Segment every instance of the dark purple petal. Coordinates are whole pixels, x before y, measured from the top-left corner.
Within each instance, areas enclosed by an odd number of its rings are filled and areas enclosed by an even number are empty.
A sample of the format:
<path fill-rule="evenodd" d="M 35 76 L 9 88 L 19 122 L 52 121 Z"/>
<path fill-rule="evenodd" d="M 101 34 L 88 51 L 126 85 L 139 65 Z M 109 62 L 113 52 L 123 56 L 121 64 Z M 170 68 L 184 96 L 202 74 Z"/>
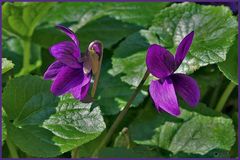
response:
<path fill-rule="evenodd" d="M 77 59 L 74 55 L 77 51 L 77 49 L 73 42 L 65 41 L 54 45 L 49 49 L 51 54 L 57 59 L 61 62 L 69 66 L 69 67 L 76 68 L 80 68 L 81 66 Z"/>
<path fill-rule="evenodd" d="M 44 79 L 47 80 L 54 79 L 60 71 L 63 66 L 64 68 L 65 64 L 63 64 L 63 63 L 59 61 L 56 61 L 50 65 L 47 70 L 44 74 Z"/>
<path fill-rule="evenodd" d="M 170 76 L 173 82 L 174 87 L 177 93 L 191 106 L 195 106 L 199 102 L 200 96 L 200 91 L 196 81 L 192 78 L 184 74 L 174 74 Z"/>
<path fill-rule="evenodd" d="M 186 56 L 189 50 L 192 43 L 192 42 L 194 35 L 194 31 L 193 31 L 187 35 L 180 43 L 177 49 L 175 57 L 176 69 L 180 66 L 183 60 Z"/>
<path fill-rule="evenodd" d="M 150 94 L 154 102 L 156 107 L 159 111 L 162 110 L 166 111 L 167 112 L 172 115 L 177 116 L 180 114 L 180 110 L 179 108 L 177 99 L 173 84 L 171 79 L 170 78 L 166 78 L 166 79 L 162 81 L 160 80 L 151 81 L 151 83 L 149 89 Z"/>
<path fill-rule="evenodd" d="M 77 37 L 73 31 L 66 27 L 61 25 L 57 25 L 56 27 L 62 31 L 67 35 L 73 40 L 77 47 L 79 46 L 79 42 Z"/>
<path fill-rule="evenodd" d="M 151 74 L 159 78 L 163 78 L 168 76 L 172 73 L 175 66 L 174 56 L 168 51 L 164 48 L 156 44 L 153 44 L 148 48 L 146 60 L 146 64 L 148 69 Z"/>
<path fill-rule="evenodd" d="M 83 100 L 87 95 L 91 82 L 91 73 L 87 75 L 85 75 L 84 81 L 79 85 L 71 89 L 70 91 L 74 97 L 75 98 L 79 100 Z"/>
<path fill-rule="evenodd" d="M 83 69 L 74 69 L 67 66 L 64 66 L 57 75 L 53 83 L 52 82 L 51 90 L 56 96 L 61 95 L 69 91 L 70 89 L 75 87 L 82 83 L 84 79 L 84 74 L 82 70 Z"/>
<path fill-rule="evenodd" d="M 76 47 L 76 51 L 72 54 L 77 58 L 80 58 L 80 53 L 79 42 L 77 38 L 77 37 L 74 32 L 67 28 L 63 26 L 59 25 L 56 27 L 62 31 L 67 35 L 73 40 Z"/>

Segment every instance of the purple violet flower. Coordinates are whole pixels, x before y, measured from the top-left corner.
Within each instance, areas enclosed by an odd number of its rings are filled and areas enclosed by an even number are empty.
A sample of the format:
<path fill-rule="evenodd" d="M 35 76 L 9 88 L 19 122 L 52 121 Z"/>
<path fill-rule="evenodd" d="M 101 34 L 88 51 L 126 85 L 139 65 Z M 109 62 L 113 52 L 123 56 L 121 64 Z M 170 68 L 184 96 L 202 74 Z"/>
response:
<path fill-rule="evenodd" d="M 175 57 L 167 50 L 163 47 L 159 45 L 155 44 L 151 45 L 148 49 L 147 53 L 146 62 L 148 70 L 152 75 L 158 78 L 158 80 L 153 80 L 150 85 L 149 90 L 151 97 L 153 100 L 158 111 L 164 110 L 170 114 L 176 116 L 180 115 L 180 110 L 176 96 L 176 92 L 191 106 L 196 106 L 200 98 L 200 91 L 196 82 L 194 79 L 184 74 L 178 73 L 174 73 L 178 68 L 181 64 L 183 60 L 186 56 L 192 43 L 193 38 L 194 36 L 194 32 L 189 33 L 181 42 L 178 47 L 176 51 Z"/>
<path fill-rule="evenodd" d="M 54 95 L 58 96 L 67 93 L 71 93 L 76 99 L 80 100 L 84 100 L 87 96 L 88 91 L 90 86 L 91 80 L 92 75 L 91 66 L 84 64 L 88 62 L 87 55 L 81 58 L 81 55 L 79 46 L 79 42 L 76 35 L 69 29 L 63 26 L 58 25 L 57 28 L 63 32 L 73 40 L 71 41 L 64 41 L 56 44 L 52 46 L 49 50 L 52 56 L 56 58 L 56 61 L 50 65 L 44 75 L 44 80 L 53 80 L 51 87 L 51 91 Z M 87 72 L 84 66 L 88 66 Z M 93 45 L 95 44 L 90 43 Z"/>

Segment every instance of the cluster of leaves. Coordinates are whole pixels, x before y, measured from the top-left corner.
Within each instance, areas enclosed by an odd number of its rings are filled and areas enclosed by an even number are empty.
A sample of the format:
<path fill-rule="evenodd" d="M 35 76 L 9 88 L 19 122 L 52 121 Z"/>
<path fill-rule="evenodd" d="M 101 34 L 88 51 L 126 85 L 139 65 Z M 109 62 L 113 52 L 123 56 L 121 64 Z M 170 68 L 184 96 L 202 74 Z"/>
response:
<path fill-rule="evenodd" d="M 99 153 L 100 157 L 227 157 L 233 157 L 237 155 L 236 134 L 237 96 L 235 92 L 227 104 L 229 109 L 219 113 L 214 111 L 217 101 L 229 80 L 236 85 L 238 84 L 237 75 L 237 21 L 229 8 L 222 6 L 205 6 L 192 3 L 180 3 L 176 4 L 164 3 L 99 3 L 95 2 L 89 3 L 80 2 L 68 3 L 4 3 L 2 20 L 3 34 L 3 50 L 2 69 L 3 79 L 2 138 L 4 157 L 14 157 L 14 149 L 21 157 L 69 157 L 69 151 L 79 146 L 78 157 L 90 157 L 104 136 L 106 131 L 126 104 L 133 91 L 142 78 L 146 68 L 145 61 L 146 51 L 150 44 L 156 43 L 162 45 L 174 53 L 179 42 L 191 31 L 195 30 L 195 37 L 189 53 L 178 71 L 192 75 L 197 80 L 201 90 L 201 102 L 196 108 L 192 109 L 184 103 L 180 103 L 182 112 L 180 117 L 172 117 L 164 113 L 158 113 L 150 99 L 146 87 L 138 94 L 128 114 L 118 129 L 118 131 L 125 127 L 125 132 L 115 133 L 109 145 Z M 100 79 L 95 102 L 87 104 L 77 101 L 68 95 L 56 97 L 49 90 L 51 82 L 42 80 L 42 75 L 46 69 L 54 60 L 47 51 L 51 45 L 69 38 L 54 28 L 57 23 L 73 28 L 79 38 L 81 51 L 85 51 L 89 42 L 97 39 L 104 43 L 104 56 Z M 153 77 L 149 77 L 146 86 Z"/>

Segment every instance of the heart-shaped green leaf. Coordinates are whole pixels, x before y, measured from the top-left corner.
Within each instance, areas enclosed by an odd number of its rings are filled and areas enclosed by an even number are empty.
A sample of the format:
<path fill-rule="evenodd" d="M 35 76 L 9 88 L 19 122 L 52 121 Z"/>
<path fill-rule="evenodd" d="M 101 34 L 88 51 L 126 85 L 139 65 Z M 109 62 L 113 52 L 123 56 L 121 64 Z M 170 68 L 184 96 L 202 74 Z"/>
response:
<path fill-rule="evenodd" d="M 53 8 L 52 12 L 48 16 L 46 21 L 51 24 L 55 24 L 61 22 L 68 22 L 77 23 L 76 26 L 83 26 L 88 22 L 100 17 L 105 16 L 110 16 L 118 20 L 124 21 L 124 22 L 136 24 L 140 26 L 144 26 L 145 27 L 150 25 L 155 14 L 165 7 L 169 5 L 169 3 L 165 3 L 143 2 L 140 3 L 136 2 L 113 3 L 103 2 L 105 3 L 99 2 L 90 3 L 80 2 L 77 3 L 73 2 L 69 2 L 67 3 L 60 3 Z"/>
<path fill-rule="evenodd" d="M 16 119 L 21 112 L 24 106 L 31 98 L 33 96 L 39 93 L 44 92 L 48 92 L 50 87 L 50 81 L 43 81 L 40 77 L 34 76 L 22 76 L 24 77 L 17 78 L 10 81 L 4 89 L 3 94 L 3 106 L 7 114 L 8 118 L 8 119 L 12 120 Z"/>
<path fill-rule="evenodd" d="M 185 3 L 181 4 L 175 4 L 159 13 L 155 18 L 153 24 L 149 29 L 158 35 L 159 39 L 159 43 L 165 47 L 170 48 L 174 51 L 185 36 L 192 31 L 195 31 L 193 42 L 191 46 L 190 50 L 186 58 L 178 70 L 178 72 L 191 73 L 200 67 L 224 61 L 226 58 L 227 53 L 234 40 L 237 33 L 237 22 L 236 17 L 233 16 L 231 11 L 228 7 L 220 6 L 207 6 L 199 5 L 192 3 Z"/>
<path fill-rule="evenodd" d="M 148 31 L 144 31 L 147 35 L 142 32 L 129 36 L 126 40 L 122 42 L 116 50 L 112 60 L 114 65 L 113 66 L 112 74 L 125 73 L 120 79 L 130 84 L 136 86 L 141 79 L 146 69 L 145 60 L 147 48 L 151 44 L 156 43 L 168 48 L 173 53 L 174 53 L 179 43 L 186 35 L 194 30 L 195 34 L 192 45 L 188 54 L 183 62 L 177 71 L 177 72 L 188 73 L 188 74 L 192 73 L 200 67 L 224 61 L 226 58 L 227 53 L 234 40 L 235 36 L 237 33 L 237 24 L 236 17 L 232 16 L 232 12 L 227 7 L 221 6 L 216 7 L 214 6 L 204 6 L 192 3 L 183 3 L 181 4 L 175 4 L 159 12 L 154 19 L 153 24 Z M 130 48 L 127 52 L 125 49 L 127 45 Z"/>
<path fill-rule="evenodd" d="M 25 76 L 23 77 L 16 78 L 10 81 L 4 90 L 3 97 L 3 102 L 9 120 L 13 120 L 13 123 L 9 123 L 7 127 L 8 135 L 11 140 L 23 151 L 32 156 L 37 157 L 53 157 L 73 149 L 96 138 L 106 128 L 99 107 L 90 103 L 85 104 L 75 100 L 67 96 L 60 99 L 56 97 L 51 93 L 49 91 L 50 83 L 41 79 L 40 77 L 32 76 Z"/>
<path fill-rule="evenodd" d="M 204 104 L 200 104 L 194 108 L 184 107 L 187 105 L 182 103 L 181 114 L 178 118 L 173 117 L 165 113 L 157 113 L 152 104 L 153 103 L 149 103 L 139 116 L 135 120 L 130 127 L 130 133 L 132 138 L 136 143 L 144 145 L 148 145 L 163 148 L 172 152 L 175 154 L 182 152 L 190 154 L 198 154 L 203 155 L 215 149 L 230 150 L 235 141 L 235 136 L 234 127 L 231 119 L 219 114 L 208 108 Z"/>
<path fill-rule="evenodd" d="M 150 26 L 153 18 L 155 14 L 159 12 L 163 8 L 170 4 L 168 3 L 148 3 L 146 8 L 146 3 L 135 3 L 131 2 L 121 3 L 96 3 L 98 2 L 90 3 L 84 3 L 80 2 L 76 3 L 70 3 L 60 3 L 55 6 L 45 20 L 48 26 L 54 26 L 57 24 L 63 24 L 71 27 L 74 31 L 78 31 L 78 35 L 81 43 L 81 47 L 84 52 L 90 41 L 97 39 L 101 40 L 106 48 L 110 48 L 109 47 L 123 38 L 127 35 L 143 27 Z M 48 48 L 55 43 L 62 41 L 67 38 L 55 29 L 56 28 L 50 27 L 45 27 L 43 28 L 39 28 L 33 36 L 33 41 L 38 44 L 46 48 Z M 144 10 L 144 15 L 140 13 Z"/>

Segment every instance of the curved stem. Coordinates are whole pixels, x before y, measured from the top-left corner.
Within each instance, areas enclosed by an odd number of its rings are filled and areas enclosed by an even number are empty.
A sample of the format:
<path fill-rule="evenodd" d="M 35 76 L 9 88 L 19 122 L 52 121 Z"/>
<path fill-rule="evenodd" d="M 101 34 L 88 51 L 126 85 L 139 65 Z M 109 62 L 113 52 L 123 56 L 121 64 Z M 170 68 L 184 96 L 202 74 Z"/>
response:
<path fill-rule="evenodd" d="M 143 85 L 148 77 L 150 72 L 146 71 L 144 76 L 140 83 L 130 98 L 126 105 L 122 111 L 118 116 L 108 131 L 106 135 L 94 152 L 92 156 L 93 157 L 97 157 L 98 154 L 101 149 L 105 147 L 111 138 L 111 137 L 119 125 L 121 121 L 122 121 L 124 117 L 127 113 L 130 107 L 130 106 L 137 95 L 141 89 L 142 89 Z"/>
<path fill-rule="evenodd" d="M 8 146 L 11 157 L 12 158 L 19 158 L 16 147 L 15 146 L 11 141 L 11 139 L 10 141 L 8 137 L 6 140 L 7 146 Z"/>
<path fill-rule="evenodd" d="M 80 154 L 78 152 L 79 148 L 78 147 L 76 148 L 71 151 L 71 157 L 74 158 L 78 158 L 78 154 Z"/>
<path fill-rule="evenodd" d="M 23 49 L 23 67 L 21 71 L 18 75 L 22 75 L 28 73 L 30 65 L 31 51 L 31 40 L 29 39 L 25 39 L 21 41 Z"/>
<path fill-rule="evenodd" d="M 96 91 L 98 83 L 100 76 L 102 62 L 103 56 L 103 49 L 102 52 L 100 53 L 102 53 L 100 57 L 100 62 L 98 68 L 98 70 L 95 76 L 92 91 L 91 89 L 91 94 L 92 98 L 94 98 Z"/>
<path fill-rule="evenodd" d="M 231 81 L 223 93 L 215 109 L 216 111 L 221 112 L 224 107 L 225 104 L 228 98 L 235 87 L 236 85 L 233 83 Z"/>

